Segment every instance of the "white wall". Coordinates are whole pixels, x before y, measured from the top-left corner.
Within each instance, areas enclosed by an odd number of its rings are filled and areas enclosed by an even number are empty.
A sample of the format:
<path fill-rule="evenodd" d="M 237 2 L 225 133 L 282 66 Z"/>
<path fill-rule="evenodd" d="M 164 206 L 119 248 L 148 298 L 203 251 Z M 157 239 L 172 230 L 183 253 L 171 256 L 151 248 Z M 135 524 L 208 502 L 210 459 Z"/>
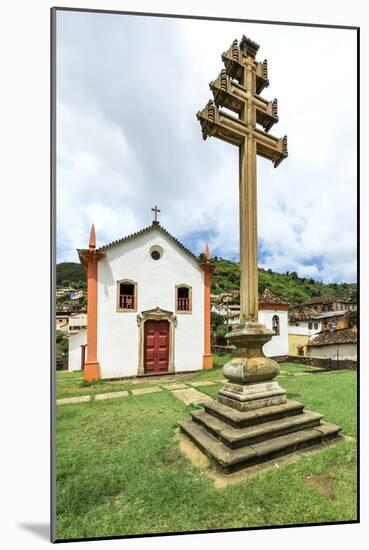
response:
<path fill-rule="evenodd" d="M 68 370 L 70 371 L 81 370 L 81 345 L 87 344 L 87 330 L 82 330 L 75 334 L 71 335 L 68 339 Z M 87 347 L 86 349 L 86 360 L 87 358 Z"/>
<path fill-rule="evenodd" d="M 321 325 L 322 325 L 321 321 L 318 321 L 318 328 L 316 329 L 309 329 L 308 326 L 308 322 L 298 321 L 299 325 L 297 327 L 294 323 L 290 323 L 288 326 L 288 330 L 289 334 L 296 335 L 302 335 L 309 336 L 309 337 L 314 335 L 321 331 L 322 327 Z M 314 325 L 314 321 L 312 321 L 313 323 L 313 327 Z M 317 322 L 316 320 L 315 323 Z"/>
<path fill-rule="evenodd" d="M 308 356 L 312 357 L 323 358 L 328 358 L 337 359 L 337 350 L 339 360 L 347 359 L 357 361 L 357 346 L 354 344 L 341 344 L 339 345 L 313 346 L 308 346 Z"/>
<path fill-rule="evenodd" d="M 288 312 L 284 310 L 259 310 L 259 321 L 265 325 L 268 329 L 273 330 L 272 325 L 272 319 L 275 314 L 279 317 L 280 333 L 278 336 L 273 336 L 271 340 L 264 345 L 263 350 L 266 356 L 270 357 L 288 354 Z"/>
<path fill-rule="evenodd" d="M 137 375 L 139 360 L 139 330 L 136 318 L 138 313 L 158 307 L 175 313 L 175 285 L 186 284 L 192 286 L 192 314 L 184 313 L 177 313 L 177 326 L 174 330 L 174 363 L 176 372 L 202 369 L 204 331 L 203 320 L 204 298 L 204 273 L 197 263 L 168 238 L 159 231 L 155 230 L 107 250 L 106 257 L 98 262 L 98 339 L 97 354 L 101 369 L 101 378 L 108 378 Z M 116 312 L 117 280 L 129 279 L 138 283 L 137 297 L 138 305 L 136 312 Z M 150 248 L 154 245 L 162 246 L 164 253 L 157 262 L 150 257 Z"/>

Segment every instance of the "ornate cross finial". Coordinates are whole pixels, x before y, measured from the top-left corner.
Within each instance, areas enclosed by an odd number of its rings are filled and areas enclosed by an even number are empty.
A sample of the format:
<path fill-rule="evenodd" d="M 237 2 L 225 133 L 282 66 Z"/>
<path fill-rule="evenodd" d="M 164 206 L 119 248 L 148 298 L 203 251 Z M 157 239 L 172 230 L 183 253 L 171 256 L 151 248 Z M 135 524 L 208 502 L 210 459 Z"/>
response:
<path fill-rule="evenodd" d="M 210 251 L 209 249 L 208 242 L 206 242 L 205 249 L 205 257 L 207 261 L 210 261 Z"/>
<path fill-rule="evenodd" d="M 96 247 L 96 240 L 94 224 L 92 224 L 90 234 L 89 244 L 89 248 L 90 250 L 94 250 Z"/>
<path fill-rule="evenodd" d="M 157 214 L 162 211 L 156 207 L 158 206 L 156 204 L 154 208 L 151 208 L 151 210 L 155 213 L 155 217 L 154 221 L 155 223 L 159 223 L 157 219 Z"/>

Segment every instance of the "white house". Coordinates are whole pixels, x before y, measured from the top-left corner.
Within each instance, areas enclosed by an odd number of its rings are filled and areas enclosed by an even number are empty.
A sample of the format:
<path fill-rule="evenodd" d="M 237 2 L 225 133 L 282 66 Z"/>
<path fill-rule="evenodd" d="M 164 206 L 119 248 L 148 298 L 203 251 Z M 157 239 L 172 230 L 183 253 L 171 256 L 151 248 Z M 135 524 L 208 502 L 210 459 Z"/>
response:
<path fill-rule="evenodd" d="M 87 314 L 85 313 L 80 313 L 76 314 L 71 314 L 69 318 L 68 325 L 68 330 L 69 334 L 74 334 L 78 332 L 83 329 L 87 329 Z"/>
<path fill-rule="evenodd" d="M 68 371 L 74 371 L 83 369 L 84 367 L 86 355 L 87 337 L 87 329 L 82 329 L 76 333 L 72 333 L 68 338 Z"/>
<path fill-rule="evenodd" d="M 286 355 L 288 354 L 288 304 L 274 295 L 267 289 L 259 296 L 259 321 L 276 334 L 264 345 L 263 350 L 266 356 L 271 357 Z"/>
<path fill-rule="evenodd" d="M 324 331 L 310 338 L 309 342 L 307 346 L 308 350 L 308 355 L 311 357 L 324 358 L 329 358 L 337 360 L 357 360 L 357 333 L 356 328 L 343 328 L 345 329 L 331 330 Z"/>
<path fill-rule="evenodd" d="M 294 335 L 305 336 L 310 337 L 316 334 L 322 330 L 322 320 L 315 317 L 314 318 L 302 319 L 294 319 L 289 322 L 288 328 L 289 334 Z"/>
<path fill-rule="evenodd" d="M 263 293 L 259 297 L 259 321 L 276 334 L 264 345 L 263 350 L 266 356 L 270 357 L 288 355 L 288 304 L 274 295 L 266 288 Z M 240 306 L 238 306 L 238 314 L 235 308 L 228 316 L 226 322 L 231 330 L 240 323 Z"/>
<path fill-rule="evenodd" d="M 212 367 L 212 357 L 210 347 L 210 292 L 212 267 L 207 246 L 203 262 L 160 225 L 157 220 L 152 225 L 133 234 L 96 249 L 94 227 L 92 226 L 88 249 L 78 250 L 81 262 L 86 265 L 88 276 L 88 293 L 87 358 L 84 371 L 84 379 L 115 378 L 154 374 L 193 371 Z"/>

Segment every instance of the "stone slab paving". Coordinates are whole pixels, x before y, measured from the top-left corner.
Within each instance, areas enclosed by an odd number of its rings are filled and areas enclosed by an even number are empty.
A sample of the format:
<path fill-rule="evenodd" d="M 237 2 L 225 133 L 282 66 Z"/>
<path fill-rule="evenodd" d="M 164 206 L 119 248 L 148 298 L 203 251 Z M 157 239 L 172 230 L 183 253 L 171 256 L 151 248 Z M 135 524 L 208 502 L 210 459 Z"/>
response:
<path fill-rule="evenodd" d="M 176 383 L 172 384 L 164 384 L 160 386 L 163 388 L 169 390 L 175 390 L 184 389 L 188 387 L 186 384 L 180 383 Z"/>
<path fill-rule="evenodd" d="M 198 404 L 213 400 L 213 398 L 199 391 L 194 388 L 188 388 L 184 389 L 175 390 L 172 392 L 176 397 L 187 405 L 192 404 Z"/>
<path fill-rule="evenodd" d="M 66 404 L 72 404 L 86 402 L 91 400 L 91 396 L 89 395 L 85 396 L 71 397 L 70 398 L 58 399 L 57 401 L 57 405 Z"/>
<path fill-rule="evenodd" d="M 196 387 L 206 386 L 215 385 L 215 382 L 210 381 L 206 380 L 202 381 L 200 381 L 191 383 L 191 386 Z"/>
<path fill-rule="evenodd" d="M 115 392 L 111 392 L 100 394 L 95 395 L 95 400 L 102 400 L 115 398 L 124 397 L 128 396 L 128 391 L 119 391 Z"/>
<path fill-rule="evenodd" d="M 144 388 L 132 390 L 132 394 L 134 395 L 138 395 L 154 393 L 164 391 L 159 387 L 150 387 L 148 388 Z"/>

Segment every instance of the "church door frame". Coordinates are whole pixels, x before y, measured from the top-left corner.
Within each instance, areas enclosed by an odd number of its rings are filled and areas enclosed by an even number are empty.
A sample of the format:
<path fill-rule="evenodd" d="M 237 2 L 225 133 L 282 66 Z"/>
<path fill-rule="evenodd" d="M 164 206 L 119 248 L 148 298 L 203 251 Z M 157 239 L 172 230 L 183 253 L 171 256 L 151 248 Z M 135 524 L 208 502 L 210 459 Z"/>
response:
<path fill-rule="evenodd" d="M 149 320 L 160 321 L 164 320 L 169 322 L 169 343 L 168 370 L 164 372 L 166 374 L 175 372 L 174 350 L 175 346 L 175 340 L 174 336 L 177 319 L 173 312 L 164 310 L 158 307 L 154 309 L 144 311 L 137 315 L 137 322 L 139 330 L 139 355 L 137 376 L 152 376 L 157 373 L 149 374 L 145 373 L 144 360 L 144 352 L 145 340 L 144 336 L 145 330 L 145 322 Z"/>

